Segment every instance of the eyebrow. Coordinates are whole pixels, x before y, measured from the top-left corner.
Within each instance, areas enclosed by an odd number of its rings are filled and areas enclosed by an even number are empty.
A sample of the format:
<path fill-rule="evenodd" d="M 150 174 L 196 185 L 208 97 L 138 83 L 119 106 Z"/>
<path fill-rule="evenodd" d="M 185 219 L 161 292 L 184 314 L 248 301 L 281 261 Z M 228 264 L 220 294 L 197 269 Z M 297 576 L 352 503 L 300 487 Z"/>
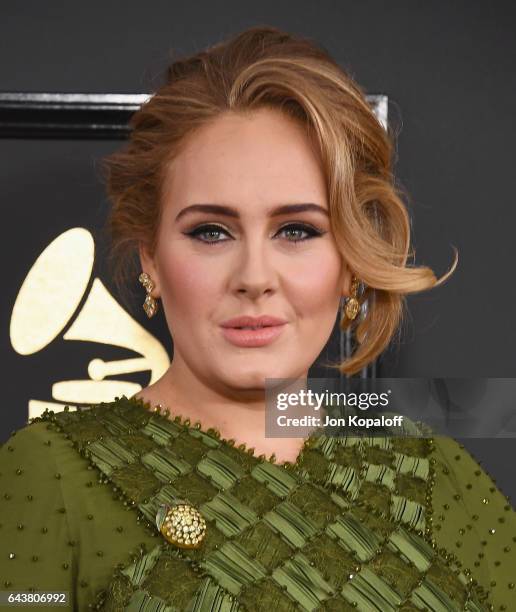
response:
<path fill-rule="evenodd" d="M 181 210 L 176 217 L 176 221 L 189 213 L 197 212 L 212 213 L 218 214 L 234 218 L 240 218 L 239 211 L 229 206 L 216 204 L 193 204 Z M 310 211 L 320 212 L 329 217 L 328 211 L 324 208 L 314 203 L 300 203 L 298 204 L 288 204 L 277 207 L 269 211 L 269 216 L 274 217 L 289 214 Z"/>

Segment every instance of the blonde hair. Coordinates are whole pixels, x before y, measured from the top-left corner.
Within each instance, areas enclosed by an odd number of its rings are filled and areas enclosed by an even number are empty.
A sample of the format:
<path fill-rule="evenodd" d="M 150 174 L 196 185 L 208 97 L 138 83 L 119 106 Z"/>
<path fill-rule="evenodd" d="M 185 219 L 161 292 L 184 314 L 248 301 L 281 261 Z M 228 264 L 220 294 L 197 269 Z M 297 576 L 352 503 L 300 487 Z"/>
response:
<path fill-rule="evenodd" d="M 358 346 L 352 356 L 336 366 L 343 374 L 352 375 L 377 358 L 389 344 L 404 318 L 407 294 L 423 291 L 441 284 L 453 273 L 458 261 L 457 250 L 452 268 L 440 279 L 426 266 L 415 267 L 407 263 L 414 253 L 410 246 L 410 220 L 401 189 L 397 187 L 392 169 L 394 145 L 391 127 L 386 131 L 373 112 L 363 91 L 323 48 L 312 41 L 268 26 L 250 28 L 201 52 L 176 60 L 169 66 L 166 81 L 131 118 L 129 139 L 125 147 L 104 159 L 107 192 L 112 204 L 107 226 L 111 239 L 110 261 L 117 286 L 122 288 L 129 277 L 133 283 L 137 273 L 135 254 L 141 241 L 153 255 L 155 249 L 161 213 L 161 197 L 166 164 L 179 153 L 188 136 L 195 130 L 228 111 L 247 113 L 260 108 L 278 109 L 300 122 L 320 153 L 327 182 L 331 226 L 338 249 L 354 274 L 366 286 L 360 301 L 368 300 L 367 316 L 341 320 L 341 329 L 353 326 Z"/>

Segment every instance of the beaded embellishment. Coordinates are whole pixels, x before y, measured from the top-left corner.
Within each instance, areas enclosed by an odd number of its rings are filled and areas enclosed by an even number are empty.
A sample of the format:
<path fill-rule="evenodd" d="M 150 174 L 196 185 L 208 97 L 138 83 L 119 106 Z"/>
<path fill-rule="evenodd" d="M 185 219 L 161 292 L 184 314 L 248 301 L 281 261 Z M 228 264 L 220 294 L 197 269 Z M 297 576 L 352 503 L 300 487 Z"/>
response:
<path fill-rule="evenodd" d="M 206 534 L 206 522 L 198 510 L 183 500 L 172 506 L 165 504 L 161 504 L 156 516 L 156 525 L 167 541 L 181 548 L 199 548 Z"/>

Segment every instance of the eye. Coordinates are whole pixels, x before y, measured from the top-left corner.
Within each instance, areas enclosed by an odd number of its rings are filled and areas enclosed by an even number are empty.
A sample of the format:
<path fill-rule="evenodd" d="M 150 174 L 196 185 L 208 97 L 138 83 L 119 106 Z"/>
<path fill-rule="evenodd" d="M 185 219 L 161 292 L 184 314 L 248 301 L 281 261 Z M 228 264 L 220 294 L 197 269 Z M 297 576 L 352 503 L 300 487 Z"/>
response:
<path fill-rule="evenodd" d="M 222 227 L 214 224 L 207 224 L 196 227 L 193 231 L 187 232 L 186 231 L 186 235 L 190 236 L 191 238 L 207 244 L 214 244 L 227 241 L 227 239 L 223 240 L 217 240 L 216 236 L 222 233 L 228 236 L 229 235 L 226 230 Z M 210 238 L 206 239 L 201 236 L 209 236 Z M 215 239 L 211 239 L 215 236 Z"/>
<path fill-rule="evenodd" d="M 303 242 L 310 239 L 321 236 L 324 232 L 311 225 L 300 223 L 292 223 L 282 227 L 278 233 L 279 234 L 285 234 L 289 236 L 293 236 L 293 238 L 287 238 L 287 242 Z M 305 237 L 300 237 L 304 233 Z"/>
<path fill-rule="evenodd" d="M 276 236 L 285 235 L 288 243 L 299 243 L 323 235 L 325 232 L 311 225 L 303 223 L 291 223 L 280 228 Z M 193 239 L 206 244 L 219 244 L 233 239 L 231 237 L 224 239 L 216 238 L 221 235 L 229 236 L 227 230 L 221 226 L 214 224 L 203 224 L 184 234 Z"/>

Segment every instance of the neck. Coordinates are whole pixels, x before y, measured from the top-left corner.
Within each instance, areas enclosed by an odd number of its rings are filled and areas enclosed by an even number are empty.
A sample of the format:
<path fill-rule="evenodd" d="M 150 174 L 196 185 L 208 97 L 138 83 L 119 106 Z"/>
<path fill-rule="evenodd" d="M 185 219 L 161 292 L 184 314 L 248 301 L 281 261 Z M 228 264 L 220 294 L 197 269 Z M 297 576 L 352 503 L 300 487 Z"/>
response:
<path fill-rule="evenodd" d="M 170 418 L 179 415 L 190 420 L 192 424 L 199 421 L 203 430 L 214 428 L 218 430 L 223 438 L 235 440 L 237 444 L 245 443 L 247 447 L 254 447 L 256 454 L 276 455 L 277 461 L 295 461 L 304 438 L 265 438 L 265 400 L 266 394 L 264 386 L 253 388 L 240 388 L 209 385 L 207 381 L 195 376 L 180 359 L 174 359 L 167 372 L 157 381 L 134 396 L 150 403 L 152 407 L 159 405 L 170 410 Z"/>

